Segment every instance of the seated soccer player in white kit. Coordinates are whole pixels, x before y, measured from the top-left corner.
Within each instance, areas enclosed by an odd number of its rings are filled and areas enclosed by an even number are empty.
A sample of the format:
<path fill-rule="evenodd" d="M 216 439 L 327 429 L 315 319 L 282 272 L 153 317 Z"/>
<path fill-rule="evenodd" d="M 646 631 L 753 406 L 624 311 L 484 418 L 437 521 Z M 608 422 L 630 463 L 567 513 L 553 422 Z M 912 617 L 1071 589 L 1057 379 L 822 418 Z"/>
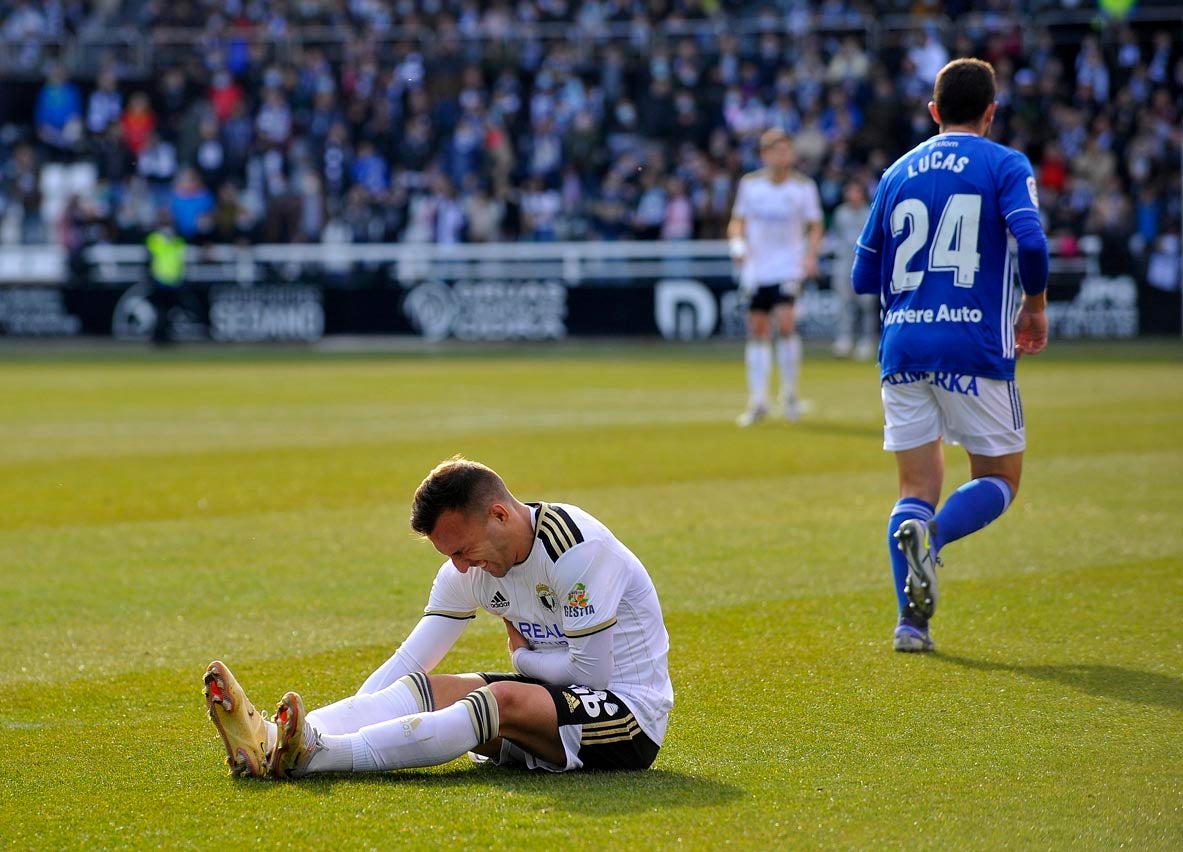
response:
<path fill-rule="evenodd" d="M 674 695 L 667 668 L 668 640 L 656 591 L 642 563 L 602 523 L 574 505 L 518 502 L 495 472 L 483 465 L 457 457 L 439 464 L 417 488 L 410 524 L 448 558 L 436 575 L 424 616 L 392 657 L 366 680 L 357 694 L 306 714 L 299 695 L 291 691 L 280 700 L 274 722 L 263 720 L 223 662 L 212 662 L 203 677 L 207 709 L 224 742 L 232 775 L 297 779 L 317 772 L 365 772 L 437 765 L 471 752 L 475 758 L 559 772 L 580 769 L 645 769 L 653 763 L 664 737 Z M 515 673 L 430 675 L 481 608 L 504 620 Z"/>

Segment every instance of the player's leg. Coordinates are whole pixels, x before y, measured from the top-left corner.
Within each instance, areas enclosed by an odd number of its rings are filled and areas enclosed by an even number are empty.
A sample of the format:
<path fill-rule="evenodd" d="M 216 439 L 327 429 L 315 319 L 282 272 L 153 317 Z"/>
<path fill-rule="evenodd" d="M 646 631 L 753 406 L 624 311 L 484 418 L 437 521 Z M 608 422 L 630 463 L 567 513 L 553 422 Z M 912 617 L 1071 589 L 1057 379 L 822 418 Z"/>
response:
<path fill-rule="evenodd" d="M 971 480 L 961 486 L 951 494 L 935 519 L 934 547 L 938 552 L 944 545 L 969 535 L 989 525 L 1006 511 L 1017 492 L 1021 475 L 1023 451 L 999 456 L 989 456 L 970 453 Z"/>
<path fill-rule="evenodd" d="M 745 428 L 764 418 L 768 411 L 768 386 L 771 370 L 771 306 L 767 301 L 767 288 L 759 288 L 753 296 L 748 312 L 748 337 L 745 347 L 745 368 L 749 400 L 747 410 L 737 418 L 737 424 Z"/>
<path fill-rule="evenodd" d="M 384 689 L 352 696 L 305 714 L 302 701 L 297 693 L 287 693 L 277 708 L 278 735 L 275 748 L 270 758 L 272 773 L 280 777 L 292 774 L 324 747 L 324 735 L 335 736 L 355 733 L 364 728 L 408 716 L 430 712 L 450 706 L 488 681 L 480 674 L 432 675 L 416 672 L 405 676 Z M 318 760 L 321 766 L 340 764 L 346 762 L 342 756 L 325 754 Z"/>
<path fill-rule="evenodd" d="M 980 530 L 1001 516 L 1009 506 L 1019 487 L 1025 444 L 1025 429 L 1018 390 L 1013 382 L 984 379 L 962 379 L 935 391 L 945 415 L 950 439 L 960 442 L 970 455 L 971 479 L 952 493 L 936 517 L 934 547 L 938 551 L 947 544 Z"/>
<path fill-rule="evenodd" d="M 559 735 L 554 701 L 547 689 L 536 684 L 511 680 L 487 683 L 478 675 L 467 675 L 470 685 L 481 684 L 451 705 L 431 712 L 412 714 L 363 727 L 355 733 L 335 735 L 318 733 L 303 715 L 300 697 L 290 692 L 279 705 L 280 736 L 271 765 L 276 777 L 297 777 L 316 772 L 362 772 L 439 765 L 487 744 L 500 751 L 500 740 L 508 737 L 524 749 L 546 761 L 563 764 L 565 752 Z"/>
<path fill-rule="evenodd" d="M 368 693 L 359 693 L 309 712 L 307 717 L 321 734 L 336 734 L 353 733 L 368 725 L 419 712 L 428 712 L 451 704 L 475 687 L 470 685 L 466 688 L 451 685 L 448 679 L 465 676 L 429 676 L 418 671 L 401 678 L 383 689 Z"/>
<path fill-rule="evenodd" d="M 518 763 L 528 767 L 557 771 L 580 769 L 635 770 L 649 768 L 659 752 L 659 745 L 647 735 L 625 699 L 609 690 L 600 690 L 580 685 L 558 686 L 542 685 L 551 695 L 562 756 L 556 751 L 547 757 L 523 748 L 516 737 L 507 736 L 500 740 L 501 752 L 491 754 L 498 763 Z"/>
<path fill-rule="evenodd" d="M 800 414 L 797 391 L 798 380 L 802 359 L 802 347 L 800 338 L 796 330 L 796 298 L 792 292 L 784 292 L 775 310 L 778 329 L 778 338 L 776 344 L 776 358 L 781 380 L 781 401 L 786 419 L 793 423 L 799 419 Z"/>
<path fill-rule="evenodd" d="M 854 345 L 854 336 L 858 306 L 849 275 L 835 274 L 832 279 L 832 290 L 838 303 L 836 333 L 832 349 L 834 356 L 840 358 L 847 358 L 851 356 Z M 845 269 L 849 274 L 849 263 Z"/>
<path fill-rule="evenodd" d="M 899 497 L 890 514 L 886 539 L 898 607 L 899 620 L 894 635 L 894 648 L 903 651 L 927 651 L 934 647 L 928 632 L 928 614 L 917 608 L 910 593 L 915 593 L 923 606 L 929 588 L 935 593 L 935 572 L 916 545 L 922 545 L 941 493 L 944 471 L 944 461 L 941 440 L 942 423 L 939 410 L 933 400 L 927 374 L 902 374 L 888 377 L 881 386 L 885 417 L 884 448 L 895 453 L 899 484 Z"/>
<path fill-rule="evenodd" d="M 894 545 L 891 558 L 902 622 L 924 631 L 935 610 L 937 593 L 936 554 L 931 535 L 935 507 L 939 500 L 944 471 L 944 460 L 941 440 L 936 440 L 922 446 L 896 453 L 900 487 L 898 500 L 889 523 L 889 546 Z"/>

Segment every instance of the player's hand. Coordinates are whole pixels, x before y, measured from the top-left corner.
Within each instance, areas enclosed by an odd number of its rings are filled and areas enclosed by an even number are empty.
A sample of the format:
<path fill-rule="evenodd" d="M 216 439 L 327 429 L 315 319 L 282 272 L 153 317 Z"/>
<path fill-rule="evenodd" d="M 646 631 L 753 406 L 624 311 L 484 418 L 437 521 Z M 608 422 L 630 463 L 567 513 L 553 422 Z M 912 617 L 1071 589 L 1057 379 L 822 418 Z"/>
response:
<path fill-rule="evenodd" d="M 514 625 L 506 619 L 503 619 L 506 626 L 508 636 L 509 652 L 511 656 L 519 648 L 531 649 L 530 643 Z"/>
<path fill-rule="evenodd" d="M 1048 322 L 1045 309 L 1031 310 L 1025 303 L 1020 309 L 1016 317 L 1015 326 L 1016 355 L 1020 358 L 1023 354 L 1034 355 L 1038 354 L 1046 348 L 1048 335 Z"/>
<path fill-rule="evenodd" d="M 817 256 L 808 256 L 804 260 L 803 269 L 804 279 L 817 279 L 819 270 Z"/>

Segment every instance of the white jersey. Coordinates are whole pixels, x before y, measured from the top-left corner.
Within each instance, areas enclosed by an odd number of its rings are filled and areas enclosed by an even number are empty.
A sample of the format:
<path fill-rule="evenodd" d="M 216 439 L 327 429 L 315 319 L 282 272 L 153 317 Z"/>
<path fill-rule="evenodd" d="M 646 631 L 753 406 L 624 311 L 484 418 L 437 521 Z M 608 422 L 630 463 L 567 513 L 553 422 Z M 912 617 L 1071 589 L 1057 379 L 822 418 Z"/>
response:
<path fill-rule="evenodd" d="M 607 688 L 626 700 L 643 730 L 657 745 L 662 743 L 674 697 L 667 664 L 669 641 L 656 591 L 641 561 L 594 517 L 573 505 L 531 503 L 536 534 L 530 554 L 500 579 L 476 568 L 462 574 L 447 560 L 434 581 L 425 614 L 458 619 L 472 619 L 479 608 L 512 622 L 537 652 L 567 654 L 570 642 L 612 629 L 613 667 Z"/>
<path fill-rule="evenodd" d="M 795 170 L 783 181 L 776 183 L 771 180 L 767 170 L 763 169 L 745 175 L 740 181 L 733 209 L 733 216 L 744 221 L 744 237 L 747 244 L 747 254 L 741 268 L 740 284 L 744 289 L 753 290 L 757 287 L 799 281 L 803 277 L 807 243 L 807 226 L 822 221 L 820 196 L 816 182 Z"/>

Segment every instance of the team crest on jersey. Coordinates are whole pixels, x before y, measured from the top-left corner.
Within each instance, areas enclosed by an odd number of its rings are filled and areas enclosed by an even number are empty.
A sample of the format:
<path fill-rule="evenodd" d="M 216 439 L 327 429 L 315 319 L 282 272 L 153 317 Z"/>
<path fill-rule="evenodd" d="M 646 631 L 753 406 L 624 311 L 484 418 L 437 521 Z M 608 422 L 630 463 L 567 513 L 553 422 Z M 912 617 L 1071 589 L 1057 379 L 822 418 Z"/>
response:
<path fill-rule="evenodd" d="M 557 604 L 557 599 L 555 595 L 548 585 L 544 584 L 537 584 L 536 589 L 537 597 L 541 604 L 549 611 L 554 612 Z"/>
<path fill-rule="evenodd" d="M 576 618 L 587 615 L 594 614 L 595 610 L 592 604 L 585 584 L 577 582 L 568 595 L 568 602 L 563 609 L 565 617 Z"/>
<path fill-rule="evenodd" d="M 1032 176 L 1026 178 L 1026 184 L 1032 203 L 1038 208 L 1039 204 L 1036 179 Z"/>

